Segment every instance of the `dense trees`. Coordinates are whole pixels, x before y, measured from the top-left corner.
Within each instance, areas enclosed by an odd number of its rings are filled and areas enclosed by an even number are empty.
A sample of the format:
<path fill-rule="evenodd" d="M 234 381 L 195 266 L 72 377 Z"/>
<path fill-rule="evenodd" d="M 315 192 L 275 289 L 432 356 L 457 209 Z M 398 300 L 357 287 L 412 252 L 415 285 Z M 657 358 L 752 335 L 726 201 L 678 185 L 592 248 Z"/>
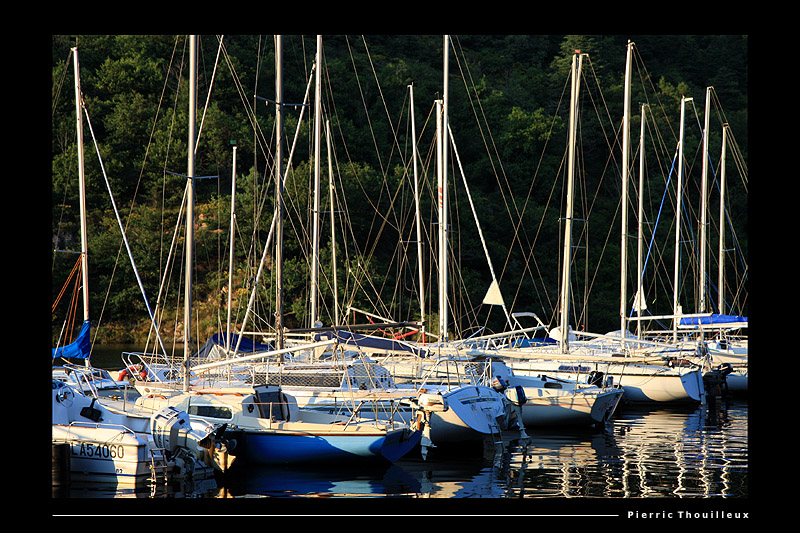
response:
<path fill-rule="evenodd" d="M 585 219 L 577 230 L 573 322 L 597 331 L 616 329 L 619 303 L 620 140 L 626 40 L 636 42 L 636 75 L 633 85 L 633 135 L 638 135 L 640 101 L 653 106 L 653 123 L 664 137 L 661 153 L 647 151 L 649 216 L 654 218 L 666 186 L 682 95 L 694 97 L 691 128 L 686 128 L 692 179 L 685 200 L 697 214 L 700 155 L 693 152 L 700 142 L 695 116 L 702 122 L 706 86 L 713 86 L 719 107 L 714 111 L 733 128 L 738 149 L 747 157 L 747 36 L 646 36 L 472 35 L 453 37 L 450 64 L 450 123 L 478 217 L 507 303 L 515 311 L 534 311 L 547 321 L 557 308 L 561 205 L 569 61 L 576 48 L 588 54 L 581 131 L 579 216 Z M 434 287 L 428 324 L 435 324 L 435 271 L 430 254 L 435 249 L 435 166 L 431 161 L 434 120 L 430 110 L 442 91 L 442 36 L 325 36 L 323 108 L 331 126 L 337 217 L 337 269 L 341 303 L 397 319 L 418 319 L 413 213 L 409 87 L 413 82 L 423 186 L 422 201 L 426 248 L 425 267 Z M 186 36 L 93 36 L 54 36 L 52 42 L 52 245 L 57 250 L 79 249 L 75 125 L 70 48 L 78 45 L 84 98 L 105 171 L 151 304 L 158 302 L 163 336 L 179 338 L 183 239 L 180 229 L 173 245 L 184 189 L 187 146 Z M 272 36 L 225 36 L 220 54 L 218 37 L 201 36 L 198 124 L 202 124 L 195 175 L 220 177 L 197 181 L 195 309 L 199 343 L 226 322 L 232 143 L 237 147 L 236 235 L 233 294 L 239 311 L 246 302 L 271 223 L 274 198 L 274 106 L 262 99 L 274 99 L 274 49 Z M 102 171 L 86 124 L 86 145 L 91 307 L 101 340 L 141 342 L 147 335 L 147 314 L 122 242 Z M 307 326 L 313 120 L 308 109 L 287 108 L 284 130 L 287 155 L 303 112 L 287 184 L 284 296 L 288 326 Z M 451 157 L 454 282 L 459 285 L 454 316 L 464 332 L 482 326 L 500 330 L 505 322 L 497 309 L 479 305 L 490 279 L 457 162 Z M 314 60 L 315 36 L 284 37 L 284 101 L 302 103 Z M 327 152 L 323 147 L 322 318 L 325 323 L 333 321 L 332 276 L 327 187 Z M 730 179 L 730 210 L 741 258 L 747 254 L 746 184 L 737 176 Z M 259 298 L 264 307 L 252 327 L 270 326 L 274 291 L 270 255 Z M 75 256 L 58 252 L 52 259 L 52 283 L 55 296 L 71 269 Z M 669 223 L 661 222 L 652 267 L 670 265 Z M 687 265 L 684 309 L 692 309 L 696 297 Z M 55 343 L 66 311 L 60 307 L 52 316 Z M 671 297 L 671 289 L 654 286 L 652 299 Z M 715 161 L 719 158 L 719 134 L 710 137 Z M 742 276 L 739 265 L 730 276 Z"/>

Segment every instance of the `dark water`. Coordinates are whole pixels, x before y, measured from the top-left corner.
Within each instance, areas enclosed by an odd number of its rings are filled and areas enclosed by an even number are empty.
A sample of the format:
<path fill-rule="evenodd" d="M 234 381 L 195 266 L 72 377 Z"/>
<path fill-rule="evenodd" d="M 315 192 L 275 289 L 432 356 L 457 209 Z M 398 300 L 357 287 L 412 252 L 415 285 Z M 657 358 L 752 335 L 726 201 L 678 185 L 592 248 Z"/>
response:
<path fill-rule="evenodd" d="M 298 500 L 347 500 L 352 513 L 373 512 L 388 505 L 391 513 L 398 500 L 493 498 L 509 500 L 539 500 L 535 513 L 550 512 L 555 503 L 571 502 L 566 513 L 573 514 L 589 504 L 595 514 L 599 502 L 603 502 L 601 514 L 613 509 L 612 515 L 637 511 L 616 511 L 619 502 L 658 502 L 673 506 L 669 501 L 748 499 L 748 402 L 744 399 L 734 399 L 716 407 L 692 406 L 662 408 L 621 407 L 605 427 L 598 430 L 529 430 L 530 442 L 525 448 L 509 434 L 500 453 L 489 446 L 458 450 L 437 450 L 423 461 L 417 451 L 390 466 L 347 466 L 325 469 L 313 468 L 297 469 L 248 466 L 238 463 L 216 480 L 152 493 L 146 490 L 137 492 L 73 487 L 68 493 L 71 498 L 199 499 L 215 508 L 211 500 L 280 498 L 288 507 L 269 507 L 291 513 Z M 462 514 L 476 511 L 462 504 L 451 512 Z M 120 368 L 113 363 L 106 368 Z"/>

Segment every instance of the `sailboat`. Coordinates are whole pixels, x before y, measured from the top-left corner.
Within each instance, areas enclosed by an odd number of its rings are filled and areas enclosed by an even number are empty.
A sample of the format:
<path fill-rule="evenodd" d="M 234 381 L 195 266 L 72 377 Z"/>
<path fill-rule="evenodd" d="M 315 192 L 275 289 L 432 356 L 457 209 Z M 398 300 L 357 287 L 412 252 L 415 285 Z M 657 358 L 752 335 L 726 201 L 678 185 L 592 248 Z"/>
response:
<path fill-rule="evenodd" d="M 85 190 L 86 186 L 84 160 L 83 140 L 82 97 L 80 79 L 80 71 L 77 46 L 72 49 L 75 78 L 76 127 L 78 158 L 79 201 L 80 215 L 81 254 L 78 263 L 81 275 L 83 318 L 81 328 L 76 339 L 70 343 L 52 348 L 52 356 L 54 360 L 58 357 L 66 359 L 84 359 L 88 367 L 91 349 L 90 335 L 91 325 L 89 318 L 88 265 L 88 244 L 86 214 L 86 197 Z"/>
<path fill-rule="evenodd" d="M 587 383 L 593 376 L 602 375 L 624 389 L 624 400 L 634 402 L 699 402 L 703 400 L 704 390 L 701 372 L 697 367 L 671 367 L 663 365 L 661 358 L 646 359 L 632 356 L 626 349 L 627 334 L 618 335 L 613 343 L 604 343 L 578 340 L 578 335 L 569 325 L 569 298 L 573 192 L 578 96 L 580 88 L 580 75 L 583 55 L 577 49 L 572 58 L 571 75 L 572 79 L 568 146 L 567 209 L 564 224 L 563 257 L 560 293 L 560 324 L 547 333 L 554 342 L 525 346 L 512 346 L 513 331 L 507 334 L 508 341 L 504 346 L 499 338 L 492 340 L 499 348 L 492 353 L 502 357 L 515 374 L 534 375 L 544 374 L 556 378 Z M 632 43 L 629 42 L 626 68 L 625 121 L 629 120 L 629 79 Z M 627 152 L 623 158 L 623 179 L 627 181 Z M 622 307 L 621 320 L 625 331 L 625 311 Z M 590 335 L 596 339 L 610 336 Z"/>
<path fill-rule="evenodd" d="M 490 437 L 496 441 L 503 429 L 499 421 L 507 419 L 508 402 L 505 395 L 473 379 L 468 382 L 432 392 L 419 394 L 416 404 L 425 422 L 422 444 L 424 457 L 428 448 Z M 443 42 L 444 65 L 443 88 L 443 99 L 436 102 L 438 190 L 439 236 L 439 334 L 438 345 L 432 351 L 440 355 L 433 368 L 450 364 L 448 329 L 448 197 L 447 162 L 449 149 L 448 132 L 449 35 L 444 35 Z"/>
<path fill-rule="evenodd" d="M 177 477 L 193 476 L 196 480 L 212 476 L 215 463 L 215 450 L 221 444 L 222 432 L 213 424 L 202 421 L 190 421 L 186 413 L 173 408 L 142 414 L 119 410 L 98 397 L 98 390 L 109 389 L 118 390 L 118 383 L 106 370 L 93 368 L 89 365 L 90 345 L 89 340 L 90 324 L 89 319 L 85 200 L 82 140 L 82 97 L 80 85 L 78 50 L 73 48 L 79 154 L 79 170 L 81 197 L 81 209 L 84 321 L 77 340 L 68 345 L 53 349 L 53 357 L 82 358 L 86 360 L 86 366 L 70 365 L 53 368 L 52 391 L 52 446 L 65 445 L 69 447 L 69 470 L 71 481 L 99 481 L 123 485 L 135 485 L 158 480 L 169 482 Z"/>
<path fill-rule="evenodd" d="M 169 405 L 187 411 L 191 417 L 221 424 L 228 424 L 225 435 L 237 444 L 228 448 L 229 453 L 252 464 L 306 464 L 342 462 L 395 462 L 413 449 L 419 442 L 421 434 L 406 425 L 388 420 L 377 420 L 358 417 L 358 413 L 330 414 L 298 408 L 295 399 L 274 385 L 226 386 L 217 388 L 193 388 L 188 392 L 149 386 L 142 390 L 146 393 L 136 402 L 142 409 L 159 409 Z"/>
<path fill-rule="evenodd" d="M 150 414 L 138 414 L 116 411 L 100 400 L 86 396 L 68 384 L 52 379 L 52 442 L 54 446 L 65 445 L 69 447 L 69 461 L 70 481 L 102 482 L 127 486 L 141 486 L 151 482 L 169 482 L 180 477 L 191 476 L 196 480 L 214 477 L 215 451 L 220 445 L 221 434 L 217 425 L 204 421 L 190 420 L 186 412 L 172 407 L 157 410 Z"/>
<path fill-rule="evenodd" d="M 269 354 L 281 356 L 299 348 L 283 346 L 281 308 L 281 274 L 278 268 L 278 308 L 276 329 L 279 333 L 275 350 L 230 358 L 191 367 L 188 363 L 188 337 L 182 388 L 177 388 L 175 383 L 136 381 L 136 387 L 141 395 L 136 403 L 138 408 L 156 410 L 171 406 L 186 410 L 194 418 L 228 424 L 227 435 L 238 435 L 236 447 L 228 450 L 238 457 L 245 457 L 248 462 L 261 464 L 380 460 L 393 462 L 409 452 L 420 441 L 420 430 L 391 420 L 383 421 L 360 418 L 358 410 L 340 415 L 298 409 L 296 400 L 276 385 L 246 383 L 209 385 L 193 384 L 191 379 L 214 368 L 246 365 Z M 279 145 L 283 101 L 281 83 L 282 37 L 276 35 L 276 108 Z M 281 254 L 281 195 L 282 171 L 278 163 L 276 194 L 276 249 L 279 265 Z M 195 82 L 194 73 L 196 37 L 192 36 L 190 49 L 192 86 Z M 194 98 L 190 97 L 190 117 L 194 116 Z M 193 223 L 192 219 L 187 219 L 187 232 Z M 191 299 L 187 290 L 186 306 L 190 305 Z M 190 232 L 186 240 L 189 247 L 192 236 Z M 280 152 L 275 161 L 283 161 Z M 185 314 L 187 321 L 191 314 L 188 310 Z M 192 168 L 190 149 L 190 178 Z M 190 331 L 187 322 L 186 335 Z"/>
<path fill-rule="evenodd" d="M 597 376 L 588 383 L 581 383 L 575 380 L 558 379 L 545 374 L 535 375 L 519 375 L 503 362 L 489 360 L 488 365 L 494 383 L 507 387 L 520 387 L 525 400 L 521 405 L 521 418 L 526 428 L 550 426 L 583 426 L 587 427 L 602 426 L 612 417 L 623 396 L 624 392 L 621 387 L 605 386 L 601 376 Z"/>

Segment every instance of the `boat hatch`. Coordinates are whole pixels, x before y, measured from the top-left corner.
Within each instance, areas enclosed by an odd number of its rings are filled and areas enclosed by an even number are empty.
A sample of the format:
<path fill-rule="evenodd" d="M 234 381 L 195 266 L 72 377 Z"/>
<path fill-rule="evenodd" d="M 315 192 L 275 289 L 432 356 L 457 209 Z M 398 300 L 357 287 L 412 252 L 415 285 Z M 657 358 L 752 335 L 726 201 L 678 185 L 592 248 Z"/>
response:
<path fill-rule="evenodd" d="M 260 413 L 261 418 L 276 420 L 289 420 L 289 407 L 282 392 L 276 389 L 268 390 L 256 390 L 255 394 L 256 398 L 256 402 Z"/>

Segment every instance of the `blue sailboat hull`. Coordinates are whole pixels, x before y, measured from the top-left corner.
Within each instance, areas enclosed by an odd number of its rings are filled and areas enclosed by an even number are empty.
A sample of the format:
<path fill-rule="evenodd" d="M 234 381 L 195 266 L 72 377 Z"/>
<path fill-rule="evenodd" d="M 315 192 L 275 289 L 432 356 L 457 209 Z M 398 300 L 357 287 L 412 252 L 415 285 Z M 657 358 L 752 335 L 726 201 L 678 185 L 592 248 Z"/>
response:
<path fill-rule="evenodd" d="M 395 430 L 387 433 L 381 432 L 358 434 L 316 434 L 300 432 L 246 431 L 240 435 L 242 450 L 236 455 L 243 455 L 246 462 L 254 464 L 270 464 L 323 463 L 349 461 L 367 461 L 394 462 L 412 450 L 419 443 L 421 431 Z"/>

